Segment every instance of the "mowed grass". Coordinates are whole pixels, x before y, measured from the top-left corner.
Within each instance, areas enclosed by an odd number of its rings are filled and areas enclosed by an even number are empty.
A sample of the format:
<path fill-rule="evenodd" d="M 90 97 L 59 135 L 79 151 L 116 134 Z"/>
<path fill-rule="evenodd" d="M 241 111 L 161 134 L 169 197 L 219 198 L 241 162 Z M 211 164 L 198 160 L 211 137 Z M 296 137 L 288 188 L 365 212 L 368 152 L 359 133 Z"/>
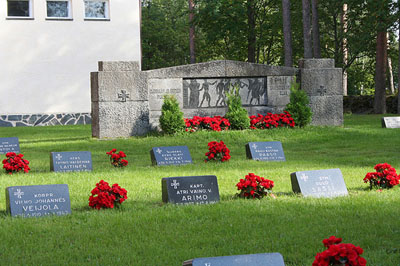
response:
<path fill-rule="evenodd" d="M 91 126 L 75 126 L 20 128 L 0 128 L 0 137 L 19 137 L 22 152 L 29 161 L 32 169 L 29 174 L 6 175 L 2 170 L 0 177 L 0 239 L 0 265 L 182 265 L 183 261 L 193 258 L 258 253 L 281 252 L 287 265 L 311 265 L 317 252 L 323 252 L 322 240 L 332 235 L 343 238 L 345 243 L 352 243 L 363 248 L 368 264 L 376 266 L 400 265 L 400 188 L 379 192 L 372 190 L 362 180 L 367 172 L 372 172 L 375 164 L 386 162 L 400 170 L 399 152 L 400 142 L 400 129 L 382 129 L 379 115 L 345 116 L 344 127 L 309 127 L 302 129 L 285 129 L 258 131 L 203 132 L 174 136 L 158 136 L 134 137 L 127 139 L 103 140 L 91 139 Z M 6 212 L 5 187 L 19 185 L 61 184 L 68 184 L 71 199 L 72 215 L 60 217 L 30 218 L 11 218 Z M 217 175 L 221 199 L 218 204 L 178 206 L 161 203 L 161 179 L 168 176 Z M 306 198 L 292 193 L 289 173 L 304 170 L 329 169 L 341 168 L 350 196 L 331 199 Z M 119 184 L 128 190 L 128 200 L 118 209 L 94 211 L 88 207 L 88 198 L 96 183 L 102 179 Z M 94 171 L 90 172 L 68 173 L 50 173 L 50 151 L 92 151 Z M 276 199 L 249 200 L 237 199 L 235 184 L 249 172 L 274 180 Z M 187 145 L 194 161 L 193 165 L 153 167 L 151 163 L 149 151 L 153 146 Z M 245 144 L 251 141 L 282 141 L 287 162 L 259 162 L 246 159 Z M 232 159 L 224 163 L 203 163 L 208 141 L 223 140 L 231 151 Z M 105 153 L 113 148 L 124 151 L 130 164 L 124 169 L 116 169 L 111 166 Z"/>

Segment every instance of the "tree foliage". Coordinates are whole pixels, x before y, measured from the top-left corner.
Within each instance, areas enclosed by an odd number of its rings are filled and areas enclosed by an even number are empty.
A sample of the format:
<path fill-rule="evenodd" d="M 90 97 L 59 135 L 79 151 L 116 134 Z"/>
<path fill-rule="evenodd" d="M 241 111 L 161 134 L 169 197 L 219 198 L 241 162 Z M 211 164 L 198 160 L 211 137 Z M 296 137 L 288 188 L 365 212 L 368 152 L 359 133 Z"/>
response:
<path fill-rule="evenodd" d="M 194 22 L 196 30 L 196 62 L 202 62 L 224 59 L 246 61 L 254 61 L 258 63 L 272 65 L 284 65 L 282 0 L 193 0 L 195 7 Z M 335 58 L 336 66 L 342 68 L 348 72 L 348 95 L 373 93 L 375 84 L 371 78 L 375 72 L 376 39 L 378 30 L 383 28 L 389 32 L 388 53 L 393 62 L 397 62 L 399 57 L 398 41 L 394 32 L 398 29 L 396 21 L 399 13 L 399 7 L 395 0 L 378 1 L 374 0 L 325 0 L 318 3 L 321 58 Z M 143 69 L 151 69 L 189 63 L 189 19 L 188 0 L 142 0 L 142 35 Z M 302 1 L 296 1 L 290 0 L 290 6 L 293 66 L 296 66 L 300 58 L 303 58 L 303 42 Z M 343 31 L 341 20 L 342 11 L 344 2 L 348 5 L 347 18 L 347 31 Z M 347 40 L 348 62 L 343 62 L 343 40 Z M 394 63 L 393 68 L 394 73 L 398 73 L 398 66 Z M 397 75 L 394 75 L 396 84 L 398 84 Z"/>

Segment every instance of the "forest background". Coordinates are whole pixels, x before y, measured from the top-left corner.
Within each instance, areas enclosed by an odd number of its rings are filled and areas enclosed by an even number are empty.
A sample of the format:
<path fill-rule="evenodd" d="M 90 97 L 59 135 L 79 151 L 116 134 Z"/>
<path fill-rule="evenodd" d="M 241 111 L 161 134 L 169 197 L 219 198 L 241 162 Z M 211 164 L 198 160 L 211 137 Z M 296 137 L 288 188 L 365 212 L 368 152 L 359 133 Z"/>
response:
<path fill-rule="evenodd" d="M 344 95 L 375 95 L 374 109 L 376 113 L 385 113 L 385 96 L 397 94 L 399 85 L 399 31 L 400 5 L 396 0 L 327 0 L 321 1 L 313 0 L 155 0 L 142 0 L 142 69 L 144 70 L 216 60 L 234 60 L 252 62 L 269 65 L 296 66 L 301 58 L 334 58 L 336 66 L 343 69 Z"/>

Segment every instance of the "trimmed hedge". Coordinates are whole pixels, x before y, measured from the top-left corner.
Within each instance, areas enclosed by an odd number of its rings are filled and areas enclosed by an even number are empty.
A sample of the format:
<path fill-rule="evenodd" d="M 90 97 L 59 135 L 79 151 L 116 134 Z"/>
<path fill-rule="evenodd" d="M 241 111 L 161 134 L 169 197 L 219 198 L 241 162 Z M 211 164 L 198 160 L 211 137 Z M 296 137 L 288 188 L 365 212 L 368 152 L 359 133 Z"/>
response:
<path fill-rule="evenodd" d="M 351 96 L 344 96 L 343 100 L 343 104 L 344 112 L 346 113 L 365 114 L 373 113 L 373 109 L 374 97 L 373 95 L 353 95 Z M 391 96 L 386 96 L 386 103 L 387 113 L 391 113 L 396 114 L 397 112 L 397 95 L 389 95 Z"/>

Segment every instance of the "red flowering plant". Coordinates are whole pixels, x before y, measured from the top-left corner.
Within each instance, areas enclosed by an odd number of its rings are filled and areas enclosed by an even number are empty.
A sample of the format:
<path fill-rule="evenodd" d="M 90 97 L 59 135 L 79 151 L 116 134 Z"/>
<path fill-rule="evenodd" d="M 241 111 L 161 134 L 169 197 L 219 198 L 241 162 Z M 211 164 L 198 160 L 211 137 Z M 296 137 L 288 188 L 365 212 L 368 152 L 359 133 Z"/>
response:
<path fill-rule="evenodd" d="M 127 199 L 127 190 L 121 188 L 118 184 L 114 184 L 110 187 L 108 183 L 103 180 L 101 180 L 91 192 L 91 196 L 89 198 L 89 206 L 93 208 L 99 209 L 104 208 L 114 208 L 114 206 L 119 207 L 121 203 Z"/>
<path fill-rule="evenodd" d="M 295 123 L 290 113 L 286 111 L 284 111 L 284 112 L 280 114 L 276 114 L 268 113 L 264 116 L 260 114 L 259 113 L 256 117 L 255 115 L 250 116 L 250 128 L 253 129 L 268 129 L 282 127 L 294 127 Z"/>
<path fill-rule="evenodd" d="M 115 167 L 123 167 L 128 165 L 128 161 L 121 158 L 126 158 L 126 154 L 122 151 L 119 151 L 118 154 L 116 149 L 112 149 L 110 152 L 106 152 L 107 155 L 109 155 L 111 164 Z"/>
<path fill-rule="evenodd" d="M 238 190 L 240 190 L 240 191 L 237 195 L 238 197 L 245 198 L 263 198 L 263 197 L 268 195 L 269 193 L 272 197 L 273 196 L 272 191 L 273 186 L 274 188 L 274 181 L 258 176 L 253 173 L 249 173 L 249 174 L 245 176 L 245 179 L 240 179 L 240 180 L 236 185 Z"/>
<path fill-rule="evenodd" d="M 229 120 L 221 116 L 207 117 L 194 116 L 192 119 L 185 119 L 185 123 L 186 129 L 184 129 L 188 132 L 194 132 L 200 130 L 210 130 L 217 131 L 228 130 L 230 126 L 230 124 Z"/>
<path fill-rule="evenodd" d="M 222 162 L 227 161 L 231 158 L 230 153 L 230 151 L 224 143 L 223 141 L 218 142 L 214 141 L 208 143 L 209 149 L 209 151 L 205 154 L 207 157 L 205 160 L 205 162 L 212 161 L 210 160 L 220 161 Z"/>
<path fill-rule="evenodd" d="M 359 256 L 363 253 L 363 249 L 358 246 L 351 244 L 341 243 L 343 238 L 337 238 L 334 236 L 329 237 L 329 238 L 322 241 L 324 245 L 327 249 L 321 253 L 317 253 L 317 254 L 313 263 L 312 266 L 366 266 L 367 261 L 363 258 Z"/>
<path fill-rule="evenodd" d="M 366 174 L 365 178 L 363 179 L 364 183 L 370 183 L 370 188 L 375 187 L 381 189 L 386 188 L 388 189 L 393 187 L 399 184 L 400 176 L 400 175 L 397 175 L 395 168 L 391 167 L 392 166 L 386 163 L 381 163 L 383 164 L 378 164 L 373 168 L 377 171 L 375 172 L 371 172 Z"/>
<path fill-rule="evenodd" d="M 14 172 L 18 172 L 23 171 L 26 173 L 28 173 L 30 169 L 29 165 L 29 161 L 25 159 L 23 159 L 24 154 L 17 154 L 14 152 L 9 152 L 5 154 L 7 158 L 2 161 L 3 165 L 3 167 L 6 171 L 9 174 L 13 174 Z"/>

